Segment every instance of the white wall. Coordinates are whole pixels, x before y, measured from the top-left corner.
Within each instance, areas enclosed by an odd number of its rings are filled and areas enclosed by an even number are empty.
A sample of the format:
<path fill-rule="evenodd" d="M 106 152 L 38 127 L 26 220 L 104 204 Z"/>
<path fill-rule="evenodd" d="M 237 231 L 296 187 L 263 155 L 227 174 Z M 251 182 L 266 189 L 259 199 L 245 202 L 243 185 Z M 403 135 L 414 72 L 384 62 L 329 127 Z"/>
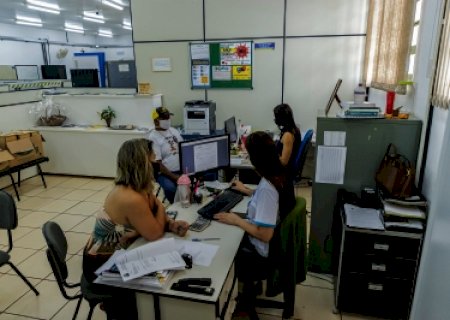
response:
<path fill-rule="evenodd" d="M 304 0 L 288 0 L 286 16 L 286 52 L 283 51 L 284 0 L 231 0 L 227 1 L 205 0 L 205 40 L 210 41 L 252 39 L 256 42 L 275 42 L 275 50 L 254 50 L 253 90 L 220 89 L 208 90 L 208 98 L 217 101 L 217 126 L 222 127 L 223 121 L 232 115 L 258 129 L 274 129 L 272 108 L 283 101 L 292 105 L 296 120 L 304 130 L 316 127 L 316 116 L 319 110 L 324 108 L 338 78 L 343 78 L 343 85 L 339 93 L 344 100 L 351 100 L 353 89 L 359 82 L 362 64 L 365 36 L 367 1 L 351 0 L 338 2 L 331 0 L 310 1 Z M 162 1 L 158 0 L 133 0 L 131 4 L 138 77 L 138 82 L 151 82 L 155 92 L 163 93 L 167 104 L 176 113 L 175 122 L 181 123 L 181 115 L 185 100 L 205 98 L 204 90 L 191 90 L 189 42 L 203 40 L 202 16 L 203 8 L 201 0 Z M 168 57 L 172 60 L 172 72 L 151 72 L 151 58 Z M 285 54 L 284 93 L 282 86 L 283 78 L 282 67 Z"/>

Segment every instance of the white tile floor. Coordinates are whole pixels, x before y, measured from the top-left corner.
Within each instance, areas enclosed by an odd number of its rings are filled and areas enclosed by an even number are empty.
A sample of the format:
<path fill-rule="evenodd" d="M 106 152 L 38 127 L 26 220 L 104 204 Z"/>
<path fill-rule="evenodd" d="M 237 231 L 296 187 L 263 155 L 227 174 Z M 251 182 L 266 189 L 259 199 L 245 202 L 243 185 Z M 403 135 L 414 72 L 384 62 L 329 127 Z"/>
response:
<path fill-rule="evenodd" d="M 71 319 L 75 308 L 75 301 L 69 302 L 61 296 L 45 254 L 45 243 L 41 230 L 42 224 L 49 219 L 58 222 L 65 231 L 68 242 L 68 258 L 69 280 L 77 283 L 81 274 L 82 257 L 81 253 L 92 229 L 94 219 L 92 215 L 100 206 L 112 186 L 112 179 L 57 176 L 50 175 L 46 177 L 48 188 L 42 186 L 40 178 L 36 177 L 23 181 L 20 189 L 21 201 L 17 203 L 19 218 L 18 228 L 13 231 L 13 240 L 14 246 L 11 256 L 14 263 L 36 287 L 41 293 L 37 297 L 18 276 L 7 266 L 0 268 L 0 320 L 49 319 Z M 358 315 L 340 314 L 333 314 L 333 287 L 331 281 L 320 275 L 309 274 L 306 281 L 297 287 L 295 311 L 294 319 L 313 320 L 355 320 L 370 319 Z M 259 309 L 261 320 L 281 319 L 281 310 Z M 306 197 L 310 212 L 311 188 L 297 188 L 297 194 Z M 77 319 L 87 319 L 88 305 L 84 301 Z M 4 248 L 7 243 L 6 232 L 0 230 L 0 248 Z M 97 308 L 92 319 L 106 319 L 105 314 Z M 13 194 L 11 187 L 6 189 Z"/>

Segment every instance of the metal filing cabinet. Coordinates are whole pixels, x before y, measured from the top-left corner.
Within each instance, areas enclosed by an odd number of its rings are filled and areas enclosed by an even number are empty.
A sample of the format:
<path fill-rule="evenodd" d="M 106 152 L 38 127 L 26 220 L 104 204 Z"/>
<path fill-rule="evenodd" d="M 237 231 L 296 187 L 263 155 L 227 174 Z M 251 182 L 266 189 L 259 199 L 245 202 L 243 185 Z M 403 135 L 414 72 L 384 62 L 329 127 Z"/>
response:
<path fill-rule="evenodd" d="M 346 227 L 343 211 L 341 209 L 340 237 L 340 249 L 338 269 L 335 286 L 335 302 L 336 308 L 342 311 L 360 313 L 378 317 L 384 317 L 394 319 L 408 319 L 414 288 L 419 261 L 422 238 L 422 234 L 416 233 L 389 231 L 381 231 Z"/>

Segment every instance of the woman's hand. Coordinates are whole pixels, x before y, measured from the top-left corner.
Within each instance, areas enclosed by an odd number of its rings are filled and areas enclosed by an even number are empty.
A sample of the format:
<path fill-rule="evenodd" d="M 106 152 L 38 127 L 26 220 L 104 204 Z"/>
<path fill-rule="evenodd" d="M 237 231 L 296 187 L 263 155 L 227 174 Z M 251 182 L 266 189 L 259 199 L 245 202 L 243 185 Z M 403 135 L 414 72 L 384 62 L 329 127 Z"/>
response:
<path fill-rule="evenodd" d="M 214 215 L 214 219 L 216 219 L 220 222 L 231 225 L 238 225 L 242 218 L 235 214 L 236 213 L 226 212 L 222 212 Z"/>
<path fill-rule="evenodd" d="M 185 235 L 189 227 L 189 223 L 185 221 L 181 220 L 175 220 L 177 221 L 171 220 L 169 220 L 169 231 L 170 231 L 179 236 L 182 237 Z"/>
<path fill-rule="evenodd" d="M 234 189 L 242 193 L 249 195 L 251 195 L 252 191 L 247 187 L 240 181 L 238 180 L 234 180 L 231 185 L 232 189 Z"/>

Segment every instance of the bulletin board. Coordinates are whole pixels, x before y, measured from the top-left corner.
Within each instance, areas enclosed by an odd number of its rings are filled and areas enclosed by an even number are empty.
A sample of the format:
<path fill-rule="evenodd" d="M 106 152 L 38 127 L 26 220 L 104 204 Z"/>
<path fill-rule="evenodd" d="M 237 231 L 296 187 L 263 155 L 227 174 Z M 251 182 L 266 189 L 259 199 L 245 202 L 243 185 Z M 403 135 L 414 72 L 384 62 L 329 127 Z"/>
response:
<path fill-rule="evenodd" d="M 191 71 L 191 81 L 192 89 L 236 88 L 249 89 L 253 89 L 252 83 L 253 73 L 252 63 L 253 47 L 253 41 L 242 41 L 238 42 L 197 43 L 190 43 Z"/>

